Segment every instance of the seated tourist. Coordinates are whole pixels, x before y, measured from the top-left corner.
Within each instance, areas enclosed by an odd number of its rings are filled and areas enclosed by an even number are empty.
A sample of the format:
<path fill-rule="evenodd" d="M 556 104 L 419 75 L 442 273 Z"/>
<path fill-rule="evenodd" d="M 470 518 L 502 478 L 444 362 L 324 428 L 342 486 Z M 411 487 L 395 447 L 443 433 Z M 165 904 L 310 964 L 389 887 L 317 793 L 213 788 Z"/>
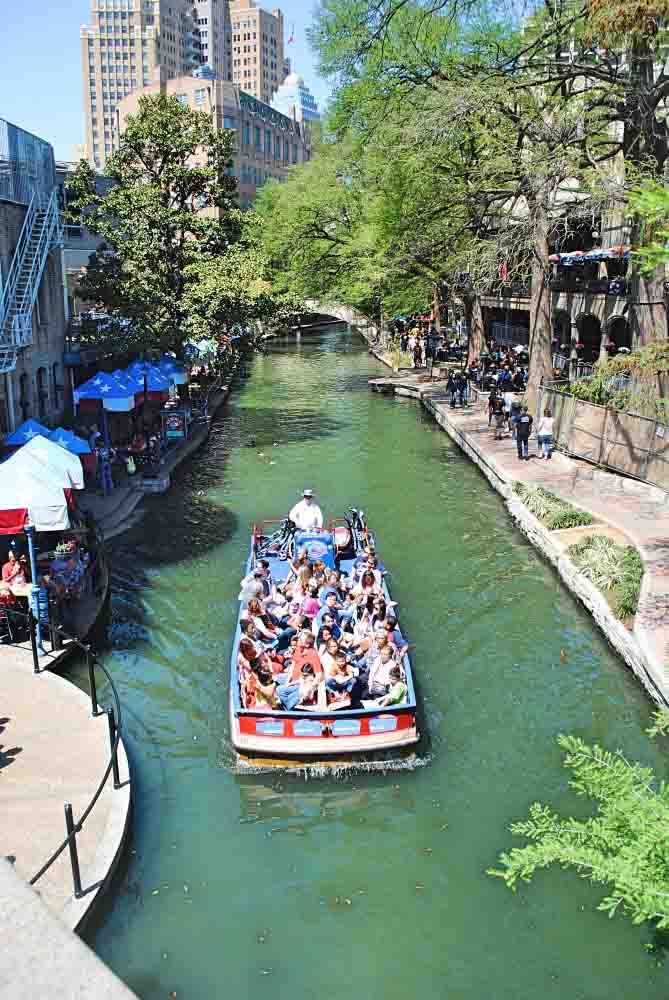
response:
<path fill-rule="evenodd" d="M 319 656 L 314 646 L 314 637 L 312 632 L 305 629 L 299 635 L 298 640 L 292 660 L 292 665 L 289 677 L 291 681 L 295 682 L 299 680 L 302 673 L 302 669 L 305 664 L 311 666 L 315 676 L 320 682 L 323 678 L 323 672 Z"/>
<path fill-rule="evenodd" d="M 277 686 L 271 674 L 259 666 L 255 666 L 249 673 L 245 679 L 245 708 L 251 708 L 272 709 L 280 707 L 280 702 L 277 695 Z"/>
<path fill-rule="evenodd" d="M 358 608 L 364 606 L 370 597 L 380 596 L 382 592 L 374 572 L 366 568 L 363 572 L 359 583 L 352 589 L 351 594 Z"/>
<path fill-rule="evenodd" d="M 320 606 L 318 611 L 313 620 L 313 630 L 316 635 L 323 622 L 324 617 L 327 613 L 332 617 L 335 623 L 339 624 L 339 616 L 337 608 L 337 596 L 334 591 L 330 590 L 326 594 L 324 603 Z"/>
<path fill-rule="evenodd" d="M 238 647 L 237 662 L 239 673 L 251 670 L 253 664 L 257 659 L 258 655 L 258 651 L 254 642 L 244 634 L 240 639 Z"/>
<path fill-rule="evenodd" d="M 308 707 L 316 701 L 321 681 L 314 671 L 313 667 L 308 663 L 304 663 L 299 672 L 298 678 L 278 686 L 276 691 L 279 702 L 284 709 L 290 711 L 300 707 Z"/>
<path fill-rule="evenodd" d="M 319 651 L 319 658 L 326 678 L 329 676 L 335 665 L 335 658 L 339 650 L 339 646 L 337 642 L 334 638 L 330 638 L 327 642 L 322 652 Z"/>
<path fill-rule="evenodd" d="M 345 692 L 349 696 L 355 684 L 355 675 L 352 667 L 348 661 L 346 654 L 341 649 L 333 655 L 331 667 L 326 668 L 326 687 L 330 692 L 339 693 Z"/>
<path fill-rule="evenodd" d="M 25 585 L 27 581 L 26 565 L 25 556 L 21 559 L 17 559 L 15 552 L 10 549 L 8 555 L 8 560 L 2 567 L 2 581 L 10 586 Z"/>
<path fill-rule="evenodd" d="M 325 583 L 319 592 L 319 600 L 324 603 L 328 592 L 333 591 L 337 598 L 338 603 L 343 599 L 345 591 L 341 583 L 341 577 L 339 571 L 330 571 L 326 577 Z"/>
<path fill-rule="evenodd" d="M 265 612 L 258 598 L 253 598 L 247 603 L 245 618 L 247 620 L 252 620 L 263 642 L 273 642 L 277 640 L 282 630 L 273 623 Z"/>
<path fill-rule="evenodd" d="M 372 699 L 384 697 L 388 692 L 390 685 L 390 669 L 396 665 L 394 650 L 387 642 L 381 649 L 377 656 L 371 661 L 366 680 L 368 697 Z"/>
<path fill-rule="evenodd" d="M 252 599 L 261 599 L 265 596 L 262 575 L 262 569 L 256 568 L 241 581 L 241 589 L 237 599 L 245 604 Z"/>
<path fill-rule="evenodd" d="M 404 638 L 398 626 L 397 619 L 392 616 L 387 616 L 383 624 L 389 640 L 396 650 L 398 661 L 401 661 L 408 650 L 408 644 Z"/>
<path fill-rule="evenodd" d="M 316 636 L 315 647 L 321 659 L 324 650 L 328 641 L 333 638 L 331 626 L 327 625 L 322 625 Z"/>
<path fill-rule="evenodd" d="M 300 607 L 301 613 L 309 618 L 312 623 L 320 608 L 320 604 L 318 600 L 318 586 L 315 584 L 311 584 L 308 589 L 308 595 L 303 600 Z"/>
<path fill-rule="evenodd" d="M 390 685 L 387 694 L 378 700 L 376 704 L 380 707 L 386 707 L 401 704 L 406 701 L 408 691 L 407 686 L 403 679 L 401 668 L 397 664 L 390 669 L 389 674 Z"/>

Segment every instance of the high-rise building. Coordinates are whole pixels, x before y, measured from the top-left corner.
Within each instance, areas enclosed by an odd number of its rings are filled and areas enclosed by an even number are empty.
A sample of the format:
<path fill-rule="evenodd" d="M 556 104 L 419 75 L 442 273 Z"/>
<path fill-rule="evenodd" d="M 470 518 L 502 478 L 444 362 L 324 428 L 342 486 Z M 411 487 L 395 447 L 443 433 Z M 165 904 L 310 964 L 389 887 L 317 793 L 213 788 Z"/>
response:
<path fill-rule="evenodd" d="M 152 81 L 156 68 L 160 66 L 169 77 L 179 76 L 190 71 L 203 60 L 199 27 L 194 22 L 192 0 L 91 0 L 91 24 L 81 28 L 87 158 L 94 167 L 101 168 L 118 145 L 118 136 L 114 129 L 116 106 L 121 99 L 133 90 Z"/>
<path fill-rule="evenodd" d="M 239 206 L 247 209 L 252 203 L 258 188 L 271 179 L 283 181 L 294 166 L 309 160 L 311 155 L 311 130 L 308 122 L 285 116 L 228 81 L 208 78 L 209 74 L 199 74 L 173 79 L 157 81 L 132 93 L 121 101 L 117 110 L 119 129 L 123 131 L 128 115 L 136 114 L 141 96 L 163 92 L 175 96 L 181 104 L 211 115 L 215 128 L 231 130 L 235 132 L 235 144 L 229 173 L 237 178 Z M 213 210 L 205 209 L 208 214 Z"/>
<path fill-rule="evenodd" d="M 93 167 L 102 168 L 118 146 L 118 135 L 115 129 L 117 103 L 134 90 L 148 86 L 161 77 L 171 79 L 189 74 L 199 65 L 208 65 L 217 79 L 236 83 L 268 104 L 283 79 L 284 53 L 283 15 L 278 9 L 270 13 L 256 6 L 255 0 L 91 0 L 91 24 L 81 28 L 86 134 L 85 144 L 86 156 Z"/>
<path fill-rule="evenodd" d="M 269 104 L 274 94 L 284 79 L 284 18 L 280 9 L 274 9 L 271 13 L 258 6 L 254 0 L 229 0 L 232 37 L 231 55 L 232 61 L 232 81 L 246 92 Z"/>
<path fill-rule="evenodd" d="M 319 121 L 321 117 L 317 102 L 301 76 L 295 72 L 288 75 L 278 89 L 271 105 L 284 115 L 294 118 L 297 122 L 310 122 Z"/>

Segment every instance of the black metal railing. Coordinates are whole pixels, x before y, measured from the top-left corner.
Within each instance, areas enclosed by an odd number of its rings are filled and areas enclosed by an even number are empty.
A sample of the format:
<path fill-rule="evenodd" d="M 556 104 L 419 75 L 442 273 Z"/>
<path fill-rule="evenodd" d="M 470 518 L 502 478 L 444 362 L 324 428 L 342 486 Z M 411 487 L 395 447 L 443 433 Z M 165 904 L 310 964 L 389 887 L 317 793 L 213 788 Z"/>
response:
<path fill-rule="evenodd" d="M 67 848 L 69 852 L 72 873 L 74 897 L 78 899 L 99 885 L 95 884 L 86 889 L 82 888 L 77 842 L 77 838 L 96 805 L 111 774 L 114 790 L 122 788 L 118 760 L 118 751 L 123 725 L 121 703 L 111 675 L 107 669 L 98 659 L 90 645 L 67 633 L 61 626 L 51 622 L 40 624 L 49 630 L 52 653 L 62 649 L 63 640 L 67 640 L 80 649 L 86 657 L 91 703 L 91 714 L 94 719 L 105 713 L 108 723 L 110 757 L 96 790 L 88 804 L 78 819 L 74 819 L 71 802 L 64 802 L 64 811 L 66 835 L 64 839 L 33 877 L 28 882 L 34 886 Z M 4 607 L 3 612 L 11 624 L 12 619 L 28 627 L 33 663 L 34 674 L 42 673 L 37 637 L 37 620 L 31 611 L 27 614 Z M 96 669 L 107 678 L 114 704 L 106 709 L 101 709 L 98 703 Z M 12 635 L 10 645 L 24 649 L 19 643 L 14 643 Z"/>

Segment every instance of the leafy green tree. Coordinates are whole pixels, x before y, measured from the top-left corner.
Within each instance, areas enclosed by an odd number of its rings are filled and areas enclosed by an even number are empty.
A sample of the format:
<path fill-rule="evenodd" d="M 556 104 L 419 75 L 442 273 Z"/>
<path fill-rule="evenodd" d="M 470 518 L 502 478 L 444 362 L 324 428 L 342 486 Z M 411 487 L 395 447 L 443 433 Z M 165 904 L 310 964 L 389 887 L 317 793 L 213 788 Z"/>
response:
<path fill-rule="evenodd" d="M 584 820 L 560 817 L 547 805 L 536 803 L 531 807 L 528 820 L 512 824 L 511 833 L 528 841 L 526 845 L 501 854 L 501 867 L 489 870 L 488 874 L 500 878 L 515 892 L 519 882 L 530 882 L 539 870 L 555 865 L 575 870 L 581 877 L 608 888 L 598 908 L 612 916 L 621 912 L 638 924 L 650 920 L 660 929 L 669 929 L 669 868 L 667 850 L 667 832 L 669 828 L 669 786 L 657 779 L 651 769 L 626 760 L 620 751 L 612 753 L 596 745 L 591 746 L 574 736 L 564 735 L 557 740 L 565 753 L 564 765 L 571 773 L 570 786 L 577 794 L 596 803 L 596 814 Z M 668 725 L 665 712 L 657 721 L 654 732 L 666 732 Z"/>
<path fill-rule="evenodd" d="M 242 214 L 236 206 L 236 180 L 228 174 L 233 144 L 233 132 L 214 129 L 210 116 L 181 105 L 173 96 L 140 97 L 139 113 L 128 118 L 118 151 L 111 158 L 105 170 L 110 183 L 105 193 L 98 190 L 93 170 L 82 160 L 69 186 L 71 216 L 78 220 L 83 214 L 88 229 L 103 240 L 102 247 L 94 254 L 78 288 L 81 297 L 104 306 L 112 316 L 131 321 L 122 334 L 126 347 L 179 349 L 188 331 L 193 294 L 192 283 L 200 280 L 201 269 L 223 267 L 221 261 L 239 241 L 243 225 Z"/>

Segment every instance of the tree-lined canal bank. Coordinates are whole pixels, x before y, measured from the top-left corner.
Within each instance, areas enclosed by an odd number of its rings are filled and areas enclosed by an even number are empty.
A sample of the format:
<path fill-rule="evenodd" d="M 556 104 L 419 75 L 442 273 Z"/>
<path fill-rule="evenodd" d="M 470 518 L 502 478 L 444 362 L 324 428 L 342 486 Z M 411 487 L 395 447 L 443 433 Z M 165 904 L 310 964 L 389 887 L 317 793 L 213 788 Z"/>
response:
<path fill-rule="evenodd" d="M 616 747 L 666 773 L 661 754 L 643 735 L 652 711 L 639 688 L 552 571 L 511 525 L 503 503 L 469 461 L 419 407 L 370 394 L 366 380 L 384 372 L 362 344 L 337 328 L 298 345 L 273 342 L 218 419 L 207 444 L 164 497 L 152 500 L 144 523 L 115 543 L 113 652 L 108 657 L 128 718 L 127 742 L 136 775 L 134 834 L 124 879 L 90 939 L 99 953 L 142 998 L 292 995 L 298 998 L 360 996 L 532 1000 L 536 998 L 664 997 L 668 978 L 643 952 L 649 932 L 595 912 L 598 894 L 572 874 L 549 872 L 516 897 L 483 873 L 512 841 L 506 829 L 537 797 L 573 812 L 554 737 L 565 730 Z M 352 502 L 366 507 L 413 652 L 431 760 L 417 771 L 305 782 L 289 775 L 241 779 L 227 770 L 227 662 L 250 521 L 286 512 L 304 485 L 315 486 L 326 513 L 338 514 Z"/>

